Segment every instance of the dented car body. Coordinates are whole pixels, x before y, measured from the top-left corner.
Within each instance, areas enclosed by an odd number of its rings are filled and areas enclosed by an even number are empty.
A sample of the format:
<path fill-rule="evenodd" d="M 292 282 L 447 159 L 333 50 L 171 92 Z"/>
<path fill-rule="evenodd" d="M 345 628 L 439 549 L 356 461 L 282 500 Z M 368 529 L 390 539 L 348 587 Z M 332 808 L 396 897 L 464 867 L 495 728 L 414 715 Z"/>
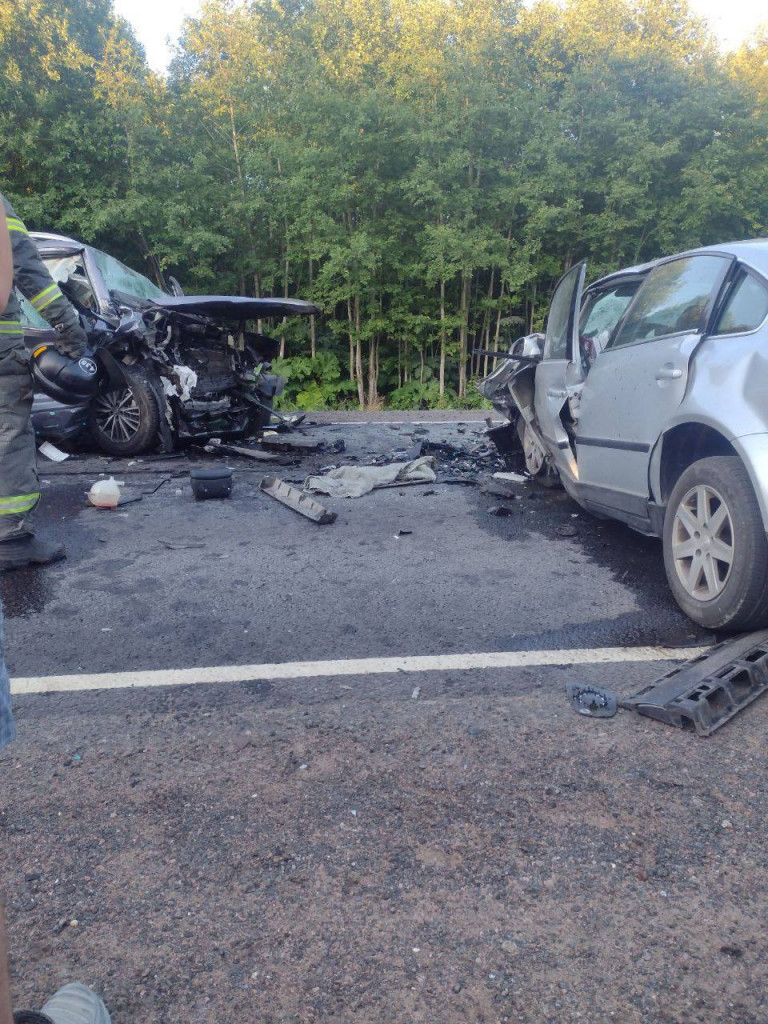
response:
<path fill-rule="evenodd" d="M 319 311 L 310 303 L 292 299 L 227 296 L 184 296 L 176 285 L 176 294 L 170 294 L 107 254 L 64 236 L 33 233 L 33 238 L 53 278 L 80 313 L 96 357 L 110 384 L 91 404 L 65 406 L 43 395 L 36 395 L 32 416 L 38 436 L 55 441 L 70 440 L 89 435 L 103 451 L 116 455 L 136 455 L 162 444 L 167 451 L 180 441 L 255 435 L 268 423 L 274 400 L 284 386 L 284 379 L 269 372 L 280 345 L 270 336 L 247 328 L 269 318 L 313 315 Z M 32 350 L 53 337 L 49 326 L 23 303 L 26 345 Z"/>
<path fill-rule="evenodd" d="M 668 580 L 676 600 L 692 619 L 711 628 L 745 629 L 768 625 L 768 239 L 702 248 L 610 275 L 584 290 L 585 264 L 572 267 L 555 288 L 545 334 L 517 341 L 509 356 L 479 388 L 510 421 L 505 433 L 521 438 L 529 471 L 547 484 L 558 480 L 579 504 L 597 515 L 621 520 L 640 532 L 661 537 Z"/>

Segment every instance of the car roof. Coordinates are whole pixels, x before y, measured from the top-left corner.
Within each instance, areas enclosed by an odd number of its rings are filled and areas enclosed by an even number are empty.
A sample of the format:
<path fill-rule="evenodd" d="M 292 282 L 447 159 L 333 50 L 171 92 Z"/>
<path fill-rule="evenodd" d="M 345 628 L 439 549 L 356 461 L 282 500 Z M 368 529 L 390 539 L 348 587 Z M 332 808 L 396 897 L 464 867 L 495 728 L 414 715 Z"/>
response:
<path fill-rule="evenodd" d="M 645 276 L 660 261 L 657 260 L 633 266 L 616 271 L 602 277 L 590 284 L 588 290 L 597 288 L 601 288 L 611 283 L 615 280 L 637 276 Z"/>
<path fill-rule="evenodd" d="M 29 233 L 41 249 L 52 249 L 76 252 L 85 248 L 85 244 L 67 236 L 51 233 L 33 231 Z"/>
<path fill-rule="evenodd" d="M 733 256 L 768 278 L 768 238 L 757 238 L 757 239 L 728 242 L 694 249 L 680 255 L 689 255 L 711 253 L 724 254 Z"/>

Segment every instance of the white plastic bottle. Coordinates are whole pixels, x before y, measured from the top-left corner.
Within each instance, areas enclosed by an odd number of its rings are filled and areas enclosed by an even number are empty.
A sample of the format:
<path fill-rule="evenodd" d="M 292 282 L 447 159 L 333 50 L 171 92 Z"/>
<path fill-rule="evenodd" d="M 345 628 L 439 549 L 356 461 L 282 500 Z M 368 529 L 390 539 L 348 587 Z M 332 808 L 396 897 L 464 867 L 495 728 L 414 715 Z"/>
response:
<path fill-rule="evenodd" d="M 93 484 L 89 492 L 88 497 L 91 504 L 97 507 L 106 508 L 113 508 L 118 505 L 120 498 L 120 485 L 112 476 L 107 480 L 100 480 Z"/>

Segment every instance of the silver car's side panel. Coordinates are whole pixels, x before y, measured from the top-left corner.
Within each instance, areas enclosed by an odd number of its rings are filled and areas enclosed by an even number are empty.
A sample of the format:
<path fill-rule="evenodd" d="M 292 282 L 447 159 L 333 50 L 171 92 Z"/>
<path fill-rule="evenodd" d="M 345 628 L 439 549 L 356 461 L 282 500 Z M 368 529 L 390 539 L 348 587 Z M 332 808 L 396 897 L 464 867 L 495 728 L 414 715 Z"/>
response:
<path fill-rule="evenodd" d="M 638 503 L 648 499 L 648 467 L 651 451 L 659 435 L 682 402 L 686 390 L 689 360 L 699 341 L 699 334 L 680 334 L 603 352 L 592 368 L 582 393 L 581 414 L 576 440 L 580 482 L 584 486 L 605 489 L 607 504 L 637 511 Z"/>

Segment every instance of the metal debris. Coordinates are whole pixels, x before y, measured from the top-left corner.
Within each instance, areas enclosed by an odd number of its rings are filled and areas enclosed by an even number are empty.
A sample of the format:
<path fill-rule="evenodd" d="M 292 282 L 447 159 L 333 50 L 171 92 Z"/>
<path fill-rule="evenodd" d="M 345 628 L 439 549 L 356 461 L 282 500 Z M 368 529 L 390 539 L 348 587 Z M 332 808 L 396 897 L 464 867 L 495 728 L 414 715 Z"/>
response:
<path fill-rule="evenodd" d="M 321 525 L 330 524 L 336 520 L 337 514 L 319 503 L 305 493 L 285 482 L 273 477 L 264 477 L 259 485 L 261 490 L 282 504 L 305 517 Z"/>
<path fill-rule="evenodd" d="M 217 438 L 213 438 L 205 445 L 204 450 L 210 454 L 234 454 L 253 459 L 262 462 L 272 462 L 284 464 L 284 460 L 279 455 L 263 451 L 259 449 L 237 446 L 226 443 Z"/>

